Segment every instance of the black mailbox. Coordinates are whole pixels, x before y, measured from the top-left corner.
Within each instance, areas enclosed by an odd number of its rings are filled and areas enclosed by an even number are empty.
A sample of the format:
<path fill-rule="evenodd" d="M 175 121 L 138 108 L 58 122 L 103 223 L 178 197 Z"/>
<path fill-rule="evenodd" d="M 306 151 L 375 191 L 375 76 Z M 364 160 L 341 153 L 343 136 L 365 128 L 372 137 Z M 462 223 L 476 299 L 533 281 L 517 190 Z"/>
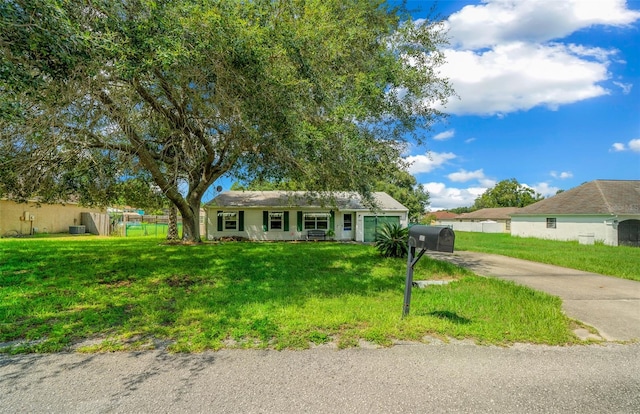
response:
<path fill-rule="evenodd" d="M 434 226 L 414 225 L 409 230 L 408 246 L 432 251 L 453 253 L 455 237 L 454 231 L 450 227 Z"/>

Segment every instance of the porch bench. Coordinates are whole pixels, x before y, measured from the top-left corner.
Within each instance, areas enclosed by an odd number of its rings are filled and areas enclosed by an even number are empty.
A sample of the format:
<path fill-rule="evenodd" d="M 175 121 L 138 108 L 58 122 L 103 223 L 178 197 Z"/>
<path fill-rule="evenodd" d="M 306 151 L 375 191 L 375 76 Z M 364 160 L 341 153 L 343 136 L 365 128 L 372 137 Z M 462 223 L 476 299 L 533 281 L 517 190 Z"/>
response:
<path fill-rule="evenodd" d="M 326 240 L 326 234 L 325 230 L 308 230 L 307 233 L 307 240 L 318 240 L 323 239 L 321 240 Z"/>

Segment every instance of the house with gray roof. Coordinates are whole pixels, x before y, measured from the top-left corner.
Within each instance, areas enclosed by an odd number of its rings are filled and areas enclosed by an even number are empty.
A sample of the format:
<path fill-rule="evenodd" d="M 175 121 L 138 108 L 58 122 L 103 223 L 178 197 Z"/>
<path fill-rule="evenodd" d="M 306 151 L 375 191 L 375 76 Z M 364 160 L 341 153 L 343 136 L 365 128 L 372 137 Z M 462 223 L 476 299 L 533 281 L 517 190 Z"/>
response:
<path fill-rule="evenodd" d="M 438 225 L 444 225 L 449 226 L 455 231 L 481 232 L 486 233 L 509 233 L 511 224 L 511 214 L 519 210 L 519 207 L 500 207 L 496 208 L 486 208 L 467 213 L 460 214 L 452 218 L 443 219 L 438 221 Z"/>
<path fill-rule="evenodd" d="M 238 237 L 253 240 L 306 240 L 313 238 L 374 242 L 377 229 L 385 223 L 396 223 L 404 227 L 408 226 L 408 208 L 384 192 L 372 192 L 372 200 L 365 200 L 355 192 L 337 192 L 323 195 L 299 191 L 228 191 L 220 194 L 205 205 L 206 215 L 206 239 L 213 240 L 228 237 Z"/>
<path fill-rule="evenodd" d="M 557 240 L 577 240 L 585 244 L 591 244 L 597 241 L 614 246 L 623 245 L 640 246 L 640 180 L 595 180 L 520 209 L 511 215 L 511 232 L 512 236 L 529 237 Z"/>

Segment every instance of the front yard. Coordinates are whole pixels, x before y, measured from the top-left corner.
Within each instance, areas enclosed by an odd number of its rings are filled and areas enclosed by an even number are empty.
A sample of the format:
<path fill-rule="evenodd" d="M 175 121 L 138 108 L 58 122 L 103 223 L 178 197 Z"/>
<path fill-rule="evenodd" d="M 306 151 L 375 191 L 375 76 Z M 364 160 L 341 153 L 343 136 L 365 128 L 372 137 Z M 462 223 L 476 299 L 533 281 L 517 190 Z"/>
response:
<path fill-rule="evenodd" d="M 73 349 L 87 352 L 144 349 L 163 346 L 178 352 L 192 352 L 229 347 L 301 349 L 330 342 L 340 348 L 358 346 L 363 341 L 387 347 L 397 340 L 421 341 L 430 338 L 470 338 L 479 343 L 507 345 L 517 342 L 564 344 L 580 342 L 571 331 L 573 323 L 562 314 L 560 299 L 510 283 L 479 277 L 453 265 L 423 257 L 416 267 L 414 279 L 447 279 L 452 283 L 412 291 L 411 316 L 401 319 L 406 265 L 405 259 L 382 259 L 371 245 L 328 243 L 209 243 L 197 246 L 165 245 L 155 238 L 72 238 L 0 240 L 0 347 L 3 352 L 50 352 Z"/>

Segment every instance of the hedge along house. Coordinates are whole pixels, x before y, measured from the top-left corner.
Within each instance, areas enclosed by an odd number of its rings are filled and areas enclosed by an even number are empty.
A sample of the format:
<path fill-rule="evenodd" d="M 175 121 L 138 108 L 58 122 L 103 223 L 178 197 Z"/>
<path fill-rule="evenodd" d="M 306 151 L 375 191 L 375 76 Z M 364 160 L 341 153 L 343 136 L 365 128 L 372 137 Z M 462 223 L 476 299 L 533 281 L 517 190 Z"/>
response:
<path fill-rule="evenodd" d="M 224 237 L 240 237 L 252 240 L 307 240 L 311 230 L 311 234 L 325 233 L 327 239 L 374 242 L 376 231 L 383 223 L 396 223 L 404 227 L 408 226 L 408 209 L 386 193 L 380 192 L 373 193 L 375 208 L 368 207 L 356 193 L 335 193 L 332 201 L 311 197 L 306 192 L 288 191 L 229 191 L 220 194 L 205 206 L 207 212 L 206 229 L 207 239 L 212 240 Z"/>
<path fill-rule="evenodd" d="M 557 240 L 577 240 L 583 244 L 592 244 L 596 241 L 613 246 L 624 245 L 640 247 L 640 180 L 595 180 L 520 209 L 511 215 L 511 236 L 530 237 Z"/>

